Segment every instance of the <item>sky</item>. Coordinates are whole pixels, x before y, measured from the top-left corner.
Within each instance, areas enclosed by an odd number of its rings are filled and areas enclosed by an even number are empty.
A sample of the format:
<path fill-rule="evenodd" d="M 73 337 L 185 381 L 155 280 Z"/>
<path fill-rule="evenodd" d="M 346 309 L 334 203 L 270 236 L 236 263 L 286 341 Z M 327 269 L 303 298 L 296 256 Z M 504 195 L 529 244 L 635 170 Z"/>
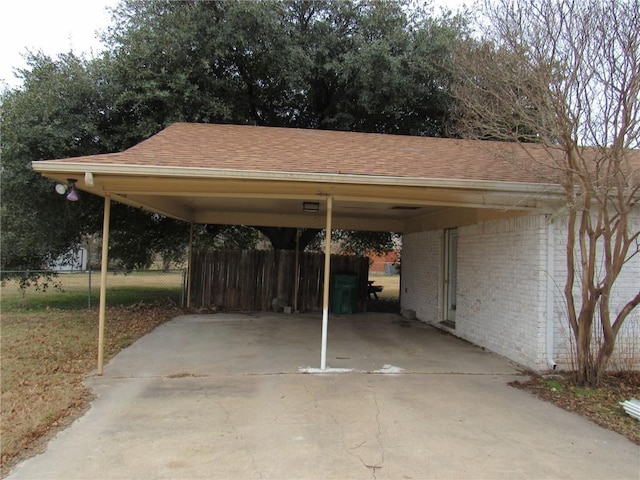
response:
<path fill-rule="evenodd" d="M 102 45 L 97 37 L 96 30 L 105 29 L 110 24 L 111 16 L 105 7 L 113 7 L 118 4 L 118 0 L 4 0 L 0 6 L 0 16 L 3 20 L 0 32 L 0 78 L 11 87 L 17 86 L 21 83 L 13 76 L 13 68 L 26 66 L 21 55 L 28 49 L 35 52 L 40 50 L 53 57 L 60 53 L 72 51 L 89 55 L 102 51 Z"/>
<path fill-rule="evenodd" d="M 110 25 L 111 15 L 106 8 L 114 8 L 119 0 L 3 0 L 0 7 L 0 16 L 3 20 L 0 30 L 0 85 L 3 81 L 11 87 L 19 86 L 20 82 L 13 74 L 13 68 L 22 68 L 26 66 L 22 56 L 28 49 L 35 52 L 40 51 L 53 57 L 60 53 L 72 51 L 77 54 L 84 54 L 90 57 L 102 50 L 103 46 L 97 37 L 97 32 L 105 29 Z M 435 0 L 433 5 L 444 5 L 455 10 L 464 0 Z"/>

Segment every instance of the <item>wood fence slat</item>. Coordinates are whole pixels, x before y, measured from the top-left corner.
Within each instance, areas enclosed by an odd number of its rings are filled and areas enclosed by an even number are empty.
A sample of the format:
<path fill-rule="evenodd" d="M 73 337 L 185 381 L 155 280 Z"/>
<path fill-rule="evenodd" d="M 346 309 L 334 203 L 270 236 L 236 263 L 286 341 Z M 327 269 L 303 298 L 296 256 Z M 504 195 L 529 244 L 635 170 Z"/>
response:
<path fill-rule="evenodd" d="M 193 263 L 189 280 L 192 284 L 192 291 L 191 305 L 195 308 L 209 308 L 213 306 L 228 311 L 271 311 L 273 299 L 279 298 L 288 305 L 293 305 L 293 298 L 295 287 L 295 251 L 228 251 L 194 252 L 192 259 Z M 324 253 L 301 252 L 299 259 L 299 291 L 298 306 L 301 311 L 316 311 L 321 309 L 324 277 Z M 368 294 L 367 284 L 369 263 L 367 257 L 331 255 L 331 274 L 350 272 L 358 276 L 356 292 L 355 311 L 365 311 Z"/>

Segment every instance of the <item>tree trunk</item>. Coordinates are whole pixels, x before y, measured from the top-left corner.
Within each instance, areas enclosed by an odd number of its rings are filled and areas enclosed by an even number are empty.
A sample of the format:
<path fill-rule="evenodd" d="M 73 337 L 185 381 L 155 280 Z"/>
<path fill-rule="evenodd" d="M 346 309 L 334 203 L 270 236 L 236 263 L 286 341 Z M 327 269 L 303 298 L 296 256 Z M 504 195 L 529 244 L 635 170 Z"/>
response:
<path fill-rule="evenodd" d="M 606 371 L 607 366 L 614 350 L 616 337 L 614 336 L 605 335 L 603 342 L 598 353 L 597 358 L 593 367 L 593 373 L 594 377 L 590 385 L 594 387 L 599 386 L 601 380 Z"/>
<path fill-rule="evenodd" d="M 266 236 L 270 241 L 274 250 L 296 250 L 296 237 L 297 229 L 295 228 L 277 227 L 254 227 Z M 320 231 L 319 229 L 303 229 L 302 233 L 299 240 L 299 248 L 302 252 L 310 242 Z"/>
<path fill-rule="evenodd" d="M 578 329 L 576 337 L 576 383 L 579 385 L 592 385 L 594 377 L 594 361 L 591 343 L 593 338 L 592 333 L 592 329 L 595 307 L 595 302 L 592 297 L 587 297 L 580 310 L 580 314 L 578 318 Z"/>
<path fill-rule="evenodd" d="M 586 318 L 580 318 L 579 323 L 579 331 L 577 336 L 576 349 L 576 383 L 579 385 L 589 385 L 592 377 L 592 371 L 591 350 L 590 346 L 591 342 L 591 329 L 585 324 L 587 320 Z"/>

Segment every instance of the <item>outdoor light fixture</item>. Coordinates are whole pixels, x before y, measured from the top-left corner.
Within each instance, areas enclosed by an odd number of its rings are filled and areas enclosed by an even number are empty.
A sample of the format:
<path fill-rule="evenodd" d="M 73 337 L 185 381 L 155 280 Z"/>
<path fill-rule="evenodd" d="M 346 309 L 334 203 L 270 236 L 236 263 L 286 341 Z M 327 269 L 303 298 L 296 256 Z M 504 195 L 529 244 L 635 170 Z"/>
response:
<path fill-rule="evenodd" d="M 75 187 L 75 183 L 71 183 L 70 190 L 66 197 L 68 201 L 70 201 L 74 202 L 79 200 L 79 197 L 77 191 Z"/>
<path fill-rule="evenodd" d="M 317 202 L 303 202 L 303 211 L 306 212 L 318 212 L 319 210 L 319 203 Z"/>
<path fill-rule="evenodd" d="M 79 196 L 76 188 L 76 184 L 77 180 L 75 179 L 67 179 L 67 185 L 61 184 L 56 184 L 55 190 L 58 194 L 62 195 L 66 194 L 67 200 L 74 202 L 79 200 Z"/>

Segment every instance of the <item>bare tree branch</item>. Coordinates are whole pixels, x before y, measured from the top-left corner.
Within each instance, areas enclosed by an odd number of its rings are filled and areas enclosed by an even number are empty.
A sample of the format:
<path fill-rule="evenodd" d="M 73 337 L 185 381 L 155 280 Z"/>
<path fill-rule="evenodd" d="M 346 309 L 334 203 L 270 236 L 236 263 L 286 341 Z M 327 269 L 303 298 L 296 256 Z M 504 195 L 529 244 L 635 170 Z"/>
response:
<path fill-rule="evenodd" d="M 632 220 L 640 216 L 640 107 L 640 2 L 636 0 L 577 0 L 560 2 L 555 0 L 486 0 L 481 39 L 469 39 L 456 54 L 452 92 L 459 105 L 458 134 L 467 138 L 495 140 L 517 144 L 528 153 L 529 163 L 521 167 L 563 187 L 567 213 L 566 277 L 564 291 L 568 318 L 576 343 L 579 381 L 597 383 L 613 351 L 620 326 L 638 304 L 638 295 L 633 295 L 618 312 L 612 312 L 611 292 L 625 265 L 636 256 L 640 225 Z M 592 352 L 592 327 L 595 321 L 603 337 Z"/>

